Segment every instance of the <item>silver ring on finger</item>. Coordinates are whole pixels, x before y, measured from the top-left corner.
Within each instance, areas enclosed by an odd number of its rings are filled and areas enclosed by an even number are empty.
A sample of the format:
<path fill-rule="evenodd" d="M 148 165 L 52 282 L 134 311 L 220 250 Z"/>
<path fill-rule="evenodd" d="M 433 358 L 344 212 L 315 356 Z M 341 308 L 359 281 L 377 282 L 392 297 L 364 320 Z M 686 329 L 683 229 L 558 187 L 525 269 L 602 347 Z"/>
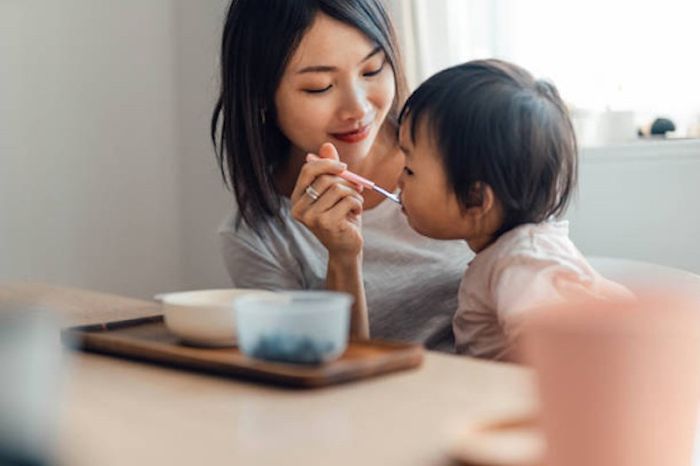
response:
<path fill-rule="evenodd" d="M 320 196 L 320 194 L 314 189 L 312 185 L 309 185 L 305 190 L 306 195 L 308 195 L 312 200 L 312 202 L 316 201 Z"/>

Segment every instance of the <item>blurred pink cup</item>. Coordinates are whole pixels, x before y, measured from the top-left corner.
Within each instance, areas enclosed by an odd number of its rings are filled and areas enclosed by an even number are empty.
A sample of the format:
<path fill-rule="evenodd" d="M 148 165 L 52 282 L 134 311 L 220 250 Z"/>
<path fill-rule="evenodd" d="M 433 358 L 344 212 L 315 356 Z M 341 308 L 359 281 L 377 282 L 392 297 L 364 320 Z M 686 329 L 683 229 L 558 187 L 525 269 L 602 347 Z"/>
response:
<path fill-rule="evenodd" d="M 596 301 L 582 302 L 540 312 L 525 324 L 521 347 L 523 360 L 532 366 L 537 374 L 541 404 L 540 422 L 546 438 L 547 448 L 543 464 L 550 466 L 691 466 L 700 397 L 700 306 L 690 298 L 655 295 L 633 301 L 607 303 Z"/>

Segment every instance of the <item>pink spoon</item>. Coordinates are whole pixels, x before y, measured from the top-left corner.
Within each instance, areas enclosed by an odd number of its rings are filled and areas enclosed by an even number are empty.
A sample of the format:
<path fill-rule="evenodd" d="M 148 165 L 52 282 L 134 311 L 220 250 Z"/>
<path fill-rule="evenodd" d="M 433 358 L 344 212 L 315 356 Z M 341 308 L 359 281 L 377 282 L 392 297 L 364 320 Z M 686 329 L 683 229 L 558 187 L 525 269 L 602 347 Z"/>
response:
<path fill-rule="evenodd" d="M 401 202 L 398 196 L 382 188 L 372 181 L 367 179 L 348 170 L 345 170 L 337 175 L 346 180 L 351 182 L 373 190 L 381 194 L 390 200 L 400 205 Z M 307 160 L 321 160 L 321 158 L 313 154 L 309 153 L 307 156 Z"/>

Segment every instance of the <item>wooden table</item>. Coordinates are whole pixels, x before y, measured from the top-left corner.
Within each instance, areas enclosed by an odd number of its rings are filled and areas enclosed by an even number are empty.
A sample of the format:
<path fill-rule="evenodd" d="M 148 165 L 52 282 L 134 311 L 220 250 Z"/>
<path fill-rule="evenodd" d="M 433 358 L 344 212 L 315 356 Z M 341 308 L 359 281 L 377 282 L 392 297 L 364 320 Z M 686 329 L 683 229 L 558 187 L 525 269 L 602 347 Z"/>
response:
<path fill-rule="evenodd" d="M 467 424 L 481 419 L 530 412 L 534 406 L 534 392 L 530 372 L 515 366 L 429 352 L 421 368 L 359 382 L 311 391 L 288 390 L 95 355 L 68 352 L 70 356 L 67 374 L 68 386 L 60 408 L 60 462 L 69 465 L 192 465 L 211 464 L 262 465 L 432 465 L 449 464 L 448 451 L 454 439 Z M 0 285 L 0 303 L 13 302 L 15 308 L 29 305 L 50 310 L 63 318 L 63 325 L 76 325 L 144 316 L 158 313 L 158 305 L 152 302 L 86 291 L 35 284 Z"/>

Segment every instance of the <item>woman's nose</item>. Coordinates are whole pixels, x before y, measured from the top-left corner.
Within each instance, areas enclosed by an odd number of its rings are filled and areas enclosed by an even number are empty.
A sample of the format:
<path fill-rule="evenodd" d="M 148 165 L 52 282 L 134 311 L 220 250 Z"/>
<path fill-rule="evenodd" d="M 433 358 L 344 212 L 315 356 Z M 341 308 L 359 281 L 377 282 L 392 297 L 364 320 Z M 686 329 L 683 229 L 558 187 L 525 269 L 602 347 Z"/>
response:
<path fill-rule="evenodd" d="M 369 113 L 371 107 L 364 88 L 361 86 L 354 86 L 345 93 L 340 111 L 341 119 L 346 120 L 364 120 L 365 116 Z"/>

